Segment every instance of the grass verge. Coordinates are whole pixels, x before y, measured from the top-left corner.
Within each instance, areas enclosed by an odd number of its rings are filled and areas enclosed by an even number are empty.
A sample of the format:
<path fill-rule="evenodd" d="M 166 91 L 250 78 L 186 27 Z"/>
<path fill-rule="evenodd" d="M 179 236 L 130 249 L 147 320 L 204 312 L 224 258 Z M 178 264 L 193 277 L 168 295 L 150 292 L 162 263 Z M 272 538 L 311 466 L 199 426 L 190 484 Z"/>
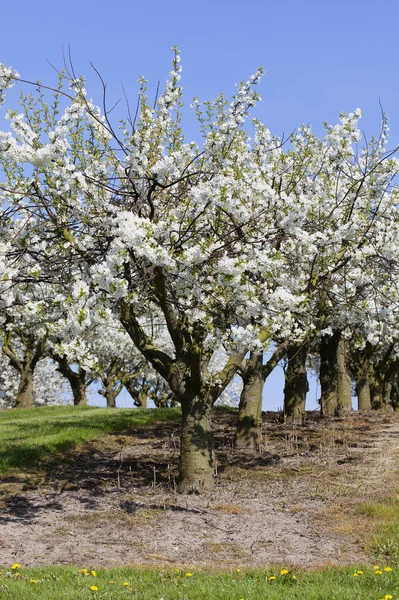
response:
<path fill-rule="evenodd" d="M 128 598 L 134 600 L 298 600 L 396 600 L 399 596 L 399 571 L 385 567 L 377 568 L 341 569 L 330 569 L 308 573 L 296 573 L 287 569 L 256 570 L 251 571 L 236 569 L 229 573 L 202 572 L 176 569 L 160 571 L 123 568 L 104 570 L 79 569 L 71 567 L 54 567 L 27 569 L 21 568 L 3 569 L 0 575 L 0 597 L 12 600 L 55 600 L 87 600 L 95 598 L 120 600 Z"/>
<path fill-rule="evenodd" d="M 128 433 L 156 425 L 160 423 L 174 422 L 179 423 L 180 413 L 178 409 L 158 409 L 154 410 L 130 409 L 114 409 L 68 406 L 60 407 L 45 407 L 7 411 L 0 413 L 0 474 L 4 474 L 13 468 L 22 468 L 36 463 L 49 455 L 65 451 L 78 445 L 111 433 Z"/>
<path fill-rule="evenodd" d="M 376 502 L 372 502 L 362 503 L 357 506 L 355 512 L 363 521 L 364 526 L 367 530 L 365 547 L 367 551 L 378 559 L 388 560 L 394 564 L 399 564 L 399 496 L 396 492 L 396 494 Z"/>

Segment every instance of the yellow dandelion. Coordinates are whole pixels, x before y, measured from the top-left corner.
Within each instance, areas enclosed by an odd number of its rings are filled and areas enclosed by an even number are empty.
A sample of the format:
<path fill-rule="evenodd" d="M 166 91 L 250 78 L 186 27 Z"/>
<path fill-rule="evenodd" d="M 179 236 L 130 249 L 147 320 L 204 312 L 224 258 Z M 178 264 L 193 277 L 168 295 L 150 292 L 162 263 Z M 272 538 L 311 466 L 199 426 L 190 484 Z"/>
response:
<path fill-rule="evenodd" d="M 96 571 L 92 570 L 91 569 L 90 574 L 94 577 L 98 576 L 97 575 Z"/>
<path fill-rule="evenodd" d="M 384 596 L 384 600 L 393 600 L 393 596 L 389 594 L 388 594 Z"/>
<path fill-rule="evenodd" d="M 100 589 L 95 585 L 91 586 L 90 585 L 90 590 L 94 591 L 98 591 Z"/>
<path fill-rule="evenodd" d="M 241 572 L 241 569 L 237 568 L 239 569 L 236 569 L 236 572 L 239 573 Z"/>
<path fill-rule="evenodd" d="M 382 575 L 382 571 L 378 569 L 376 571 L 375 569 L 375 574 L 378 575 Z"/>
<path fill-rule="evenodd" d="M 295 580 L 298 578 L 294 575 L 292 575 L 292 579 Z"/>
<path fill-rule="evenodd" d="M 12 576 L 16 578 L 20 576 L 20 573 L 16 572 L 17 573 L 13 573 L 15 574 Z"/>
<path fill-rule="evenodd" d="M 14 563 L 11 567 L 12 570 L 16 570 L 21 568 L 21 565 L 18 563 Z"/>
<path fill-rule="evenodd" d="M 194 575 L 190 572 L 187 572 L 186 575 L 186 577 L 191 577 Z"/>
<path fill-rule="evenodd" d="M 280 575 L 283 576 L 289 573 L 289 570 L 285 569 L 283 569 L 280 571 Z"/>
<path fill-rule="evenodd" d="M 358 577 L 360 575 L 358 573 L 354 573 L 353 575 L 354 577 Z"/>
<path fill-rule="evenodd" d="M 126 587 L 128 587 L 130 585 L 128 581 L 127 583 L 126 581 L 122 584 Z"/>
<path fill-rule="evenodd" d="M 181 571 L 178 569 L 174 569 L 173 573 L 174 571 L 174 573 L 178 573 Z"/>
<path fill-rule="evenodd" d="M 269 578 L 269 582 L 270 581 L 276 580 L 276 576 L 270 576 Z"/>
<path fill-rule="evenodd" d="M 392 570 L 392 568 L 388 566 L 384 568 L 384 571 L 389 572 L 393 571 Z"/>
<path fill-rule="evenodd" d="M 30 579 L 30 583 L 34 584 L 38 583 L 38 581 L 34 579 Z"/>
<path fill-rule="evenodd" d="M 374 565 L 373 568 L 375 569 L 379 569 L 381 568 L 377 565 Z"/>
<path fill-rule="evenodd" d="M 365 573 L 361 570 L 358 570 L 357 573 L 358 575 L 362 575 Z"/>

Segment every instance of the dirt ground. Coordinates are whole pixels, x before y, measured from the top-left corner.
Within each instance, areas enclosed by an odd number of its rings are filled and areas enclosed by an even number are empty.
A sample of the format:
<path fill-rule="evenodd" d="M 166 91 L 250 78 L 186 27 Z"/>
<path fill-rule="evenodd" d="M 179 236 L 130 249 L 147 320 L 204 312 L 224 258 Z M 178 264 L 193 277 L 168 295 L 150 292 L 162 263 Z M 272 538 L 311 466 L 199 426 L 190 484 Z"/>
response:
<path fill-rule="evenodd" d="M 268 565 L 275 563 L 310 568 L 332 564 L 370 562 L 363 548 L 361 518 L 355 516 L 357 504 L 382 497 L 397 485 L 399 462 L 399 418 L 391 415 L 354 413 L 349 420 L 336 419 L 324 420 L 310 414 L 304 426 L 283 425 L 272 412 L 264 416 L 262 449 L 255 455 L 239 453 L 233 449 L 234 417 L 229 413 L 219 412 L 216 419 L 217 463 L 217 487 L 213 492 L 201 496 L 177 494 L 175 481 L 178 451 L 178 425 L 166 424 L 127 435 L 109 436 L 96 444 L 92 443 L 77 452 L 69 452 L 59 461 L 50 460 L 23 474 L 11 474 L 0 481 L 0 564 L 5 566 L 17 562 L 27 566 L 55 564 L 73 564 L 88 567 L 135 565 L 233 568 Z"/>

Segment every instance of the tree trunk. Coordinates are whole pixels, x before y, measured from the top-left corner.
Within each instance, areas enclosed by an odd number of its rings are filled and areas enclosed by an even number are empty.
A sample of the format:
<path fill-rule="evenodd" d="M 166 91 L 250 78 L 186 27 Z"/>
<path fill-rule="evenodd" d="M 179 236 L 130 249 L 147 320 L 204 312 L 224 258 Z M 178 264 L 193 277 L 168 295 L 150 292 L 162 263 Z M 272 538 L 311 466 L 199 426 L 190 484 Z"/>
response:
<path fill-rule="evenodd" d="M 359 354 L 356 361 L 353 364 L 353 372 L 355 379 L 355 388 L 358 399 L 358 410 L 371 410 L 371 404 L 370 381 L 369 377 L 370 365 L 369 356 L 362 356 Z"/>
<path fill-rule="evenodd" d="M 99 390 L 99 394 L 103 395 L 106 399 L 107 408 L 116 408 L 116 399 L 122 389 L 123 389 L 124 385 L 122 382 L 118 382 L 112 370 L 109 374 L 104 374 L 101 378 L 103 385 L 104 389 Z"/>
<path fill-rule="evenodd" d="M 72 391 L 73 397 L 73 401 L 74 405 L 79 406 L 86 406 L 88 403 L 86 391 L 87 391 L 86 376 L 86 372 L 79 369 L 79 373 L 76 373 L 76 377 L 68 378 Z"/>
<path fill-rule="evenodd" d="M 371 410 L 381 410 L 384 408 L 383 405 L 382 382 L 380 377 L 379 377 L 373 364 L 371 364 L 369 370 L 370 391 L 371 401 Z"/>
<path fill-rule="evenodd" d="M 356 380 L 356 392 L 358 399 L 358 410 L 371 410 L 371 401 L 370 386 L 367 377 L 368 376 L 360 375 Z"/>
<path fill-rule="evenodd" d="M 336 415 L 338 408 L 337 381 L 337 350 L 341 332 L 335 331 L 332 336 L 323 336 L 320 342 L 320 374 L 321 396 L 320 400 L 321 408 L 322 415 Z"/>
<path fill-rule="evenodd" d="M 291 422 L 302 422 L 303 416 L 305 412 L 306 395 L 309 389 L 306 367 L 306 363 L 307 349 L 305 345 L 301 344 L 293 344 L 288 347 L 287 352 L 288 363 L 285 374 L 284 401 L 284 415 L 287 420 Z"/>
<path fill-rule="evenodd" d="M 348 412 L 352 410 L 352 402 L 351 379 L 348 373 L 346 354 L 346 345 L 344 337 L 340 337 L 337 348 L 337 413 Z"/>
<path fill-rule="evenodd" d="M 345 340 L 342 336 L 341 331 L 335 330 L 332 336 L 324 336 L 320 343 L 320 369 L 321 399 L 320 399 L 322 414 L 327 415 L 337 415 L 352 409 L 351 388 L 351 380 L 347 368 Z"/>
<path fill-rule="evenodd" d="M 261 435 L 262 415 L 262 396 L 264 384 L 264 380 L 262 370 L 263 352 L 251 352 L 242 375 L 244 386 L 241 394 L 238 413 L 236 436 L 236 446 L 240 448 L 251 449 L 256 449 L 259 445 Z"/>
<path fill-rule="evenodd" d="M 214 465 L 213 432 L 211 422 L 212 399 L 198 395 L 192 398 L 186 398 L 182 400 L 182 421 L 179 478 L 179 492 L 200 492 L 214 487 Z"/>
<path fill-rule="evenodd" d="M 391 398 L 392 386 L 392 382 L 389 380 L 385 381 L 384 382 L 382 396 L 383 408 L 388 412 L 392 412 L 392 403 Z"/>
<path fill-rule="evenodd" d="M 376 383 L 372 383 L 370 387 L 371 397 L 371 406 L 372 410 L 381 410 L 383 409 L 383 405 L 381 389 L 380 388 Z"/>
<path fill-rule="evenodd" d="M 391 398 L 392 408 L 394 412 L 397 412 L 399 408 L 399 396 L 398 392 L 397 375 L 394 381 L 392 387 Z"/>
<path fill-rule="evenodd" d="M 33 371 L 30 364 L 26 364 L 23 369 L 20 373 L 20 380 L 16 399 L 15 408 L 29 408 L 33 406 Z"/>
<path fill-rule="evenodd" d="M 44 348 L 46 341 L 46 336 L 43 336 L 37 340 L 28 336 L 24 341 L 25 346 L 24 357 L 21 361 L 13 348 L 11 340 L 11 335 L 9 332 L 5 337 L 2 352 L 10 359 L 10 364 L 18 373 L 20 378 L 17 395 L 15 402 L 15 408 L 21 408 L 32 407 L 34 398 L 33 389 L 33 376 L 36 365 L 42 356 L 44 356 Z"/>
<path fill-rule="evenodd" d="M 79 364 L 77 373 L 71 368 L 66 357 L 58 354 L 54 352 L 52 355 L 53 360 L 57 362 L 58 367 L 57 368 L 60 373 L 68 380 L 72 391 L 74 405 L 85 406 L 88 404 L 87 395 L 87 387 L 92 381 L 87 379 L 87 371 L 82 367 Z"/>
<path fill-rule="evenodd" d="M 147 408 L 148 396 L 148 389 L 146 386 L 142 386 L 140 390 L 136 389 L 132 381 L 128 379 L 124 384 L 125 387 L 129 394 L 132 398 L 135 406 L 141 408 Z"/>
<path fill-rule="evenodd" d="M 117 394 L 114 389 L 112 385 L 113 384 L 108 384 L 106 389 L 105 391 L 105 395 L 108 409 L 109 408 L 116 408 L 116 398 Z"/>
<path fill-rule="evenodd" d="M 216 375 L 214 384 L 210 386 L 206 384 L 210 354 L 205 348 L 205 341 L 208 334 L 207 329 L 199 320 L 188 328 L 185 316 L 175 310 L 175 298 L 170 293 L 169 280 L 161 268 L 155 267 L 149 284 L 154 286 L 154 297 L 164 316 L 169 333 L 174 346 L 174 357 L 160 349 L 153 343 L 136 318 L 135 309 L 129 302 L 121 300 L 121 322 L 139 350 L 165 380 L 182 407 L 182 421 L 180 455 L 179 489 L 183 492 L 198 491 L 214 488 L 214 464 L 213 433 L 211 423 L 211 411 L 214 403 L 236 374 L 247 353 L 246 349 L 242 349 L 229 357 L 224 365 Z M 269 336 L 269 331 L 265 329 L 259 333 L 259 341 L 264 344 Z"/>
<path fill-rule="evenodd" d="M 139 393 L 137 402 L 139 407 L 145 409 L 148 407 L 148 398 L 146 393 Z"/>

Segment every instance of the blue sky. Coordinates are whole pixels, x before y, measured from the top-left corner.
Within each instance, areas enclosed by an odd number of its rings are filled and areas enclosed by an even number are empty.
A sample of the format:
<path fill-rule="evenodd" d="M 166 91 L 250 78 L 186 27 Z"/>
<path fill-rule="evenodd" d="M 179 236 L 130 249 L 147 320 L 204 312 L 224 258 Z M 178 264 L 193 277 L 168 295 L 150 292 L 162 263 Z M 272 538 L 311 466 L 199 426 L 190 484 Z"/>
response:
<path fill-rule="evenodd" d="M 399 123 L 397 105 L 399 74 L 397 66 L 397 30 L 399 18 L 399 3 L 393 1 L 327 0 L 233 1 L 235 0 L 152 2 L 118 0 L 114 3 L 88 0 L 71 0 L 62 4 L 48 1 L 1 0 L 2 35 L 0 41 L 0 61 L 15 67 L 23 77 L 48 81 L 53 75 L 46 61 L 62 66 L 62 48 L 71 47 L 76 70 L 89 75 L 89 90 L 98 97 L 99 89 L 90 70 L 89 61 L 93 62 L 107 81 L 111 99 L 119 97 L 121 80 L 133 99 L 137 91 L 136 80 L 143 73 L 155 87 L 158 80 L 165 82 L 171 59 L 170 46 L 179 45 L 182 55 L 183 83 L 188 103 L 195 94 L 206 100 L 221 91 L 234 92 L 234 83 L 249 76 L 261 63 L 267 71 L 260 89 L 263 99 L 256 114 L 276 133 L 289 132 L 304 121 L 318 127 L 323 120 L 335 121 L 341 110 L 363 109 L 365 130 L 369 132 L 379 127 L 379 97 L 391 117 L 393 142 L 399 137 Z"/>
<path fill-rule="evenodd" d="M 279 0 L 267 1 L 205 0 L 172 2 L 123 0 L 108 2 L 88 0 L 72 0 L 62 3 L 45 0 L 0 0 L 2 31 L 0 39 L 0 61 L 17 69 L 23 78 L 48 82 L 54 81 L 54 74 L 47 61 L 58 67 L 62 67 L 62 51 L 70 46 L 76 71 L 87 75 L 89 94 L 100 103 L 100 86 L 89 66 L 91 60 L 108 84 L 110 104 L 121 96 L 121 81 L 134 105 L 136 97 L 138 75 L 145 74 L 154 92 L 157 82 L 165 82 L 172 55 L 170 48 L 177 44 L 181 50 L 183 71 L 182 83 L 188 105 L 194 95 L 207 100 L 222 91 L 228 95 L 235 92 L 234 84 L 252 74 L 259 65 L 264 65 L 266 74 L 260 87 L 262 101 L 254 113 L 276 134 L 288 134 L 302 123 L 309 123 L 320 133 L 322 121 L 336 122 L 340 112 L 363 108 L 362 125 L 367 135 L 378 131 L 380 116 L 379 99 L 390 117 L 391 134 L 390 148 L 399 144 L 399 96 L 398 39 L 399 3 L 394 0 L 369 1 L 365 0 Z M 282 401 L 280 381 L 266 385 L 269 407 L 281 406 Z M 309 407 L 315 407 L 316 390 L 311 389 Z"/>

